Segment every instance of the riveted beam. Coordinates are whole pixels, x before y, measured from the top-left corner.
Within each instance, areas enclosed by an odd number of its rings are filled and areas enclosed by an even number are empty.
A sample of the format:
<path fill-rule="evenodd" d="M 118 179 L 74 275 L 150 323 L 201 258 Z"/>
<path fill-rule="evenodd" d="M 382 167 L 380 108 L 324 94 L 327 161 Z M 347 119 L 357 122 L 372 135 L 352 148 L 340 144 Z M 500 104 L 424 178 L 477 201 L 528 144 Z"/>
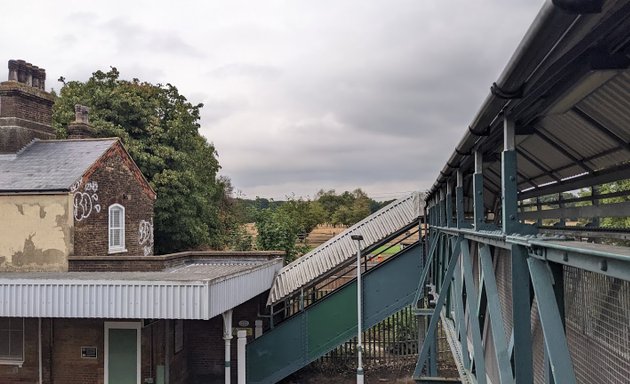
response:
<path fill-rule="evenodd" d="M 527 250 L 524 246 L 513 244 L 511 247 L 511 281 L 512 303 L 512 314 L 513 326 L 512 337 L 514 369 L 515 382 L 520 383 L 533 383 L 533 363 L 532 346 L 531 323 L 531 309 L 530 282 L 527 260 L 528 255 Z"/>
<path fill-rule="evenodd" d="M 501 197 L 502 201 L 502 231 L 505 233 L 513 233 L 517 232 L 520 226 L 518 221 L 517 174 L 517 170 L 515 144 L 515 127 L 514 122 L 507 118 L 504 118 L 504 150 L 502 153 L 501 167 L 502 191 Z"/>

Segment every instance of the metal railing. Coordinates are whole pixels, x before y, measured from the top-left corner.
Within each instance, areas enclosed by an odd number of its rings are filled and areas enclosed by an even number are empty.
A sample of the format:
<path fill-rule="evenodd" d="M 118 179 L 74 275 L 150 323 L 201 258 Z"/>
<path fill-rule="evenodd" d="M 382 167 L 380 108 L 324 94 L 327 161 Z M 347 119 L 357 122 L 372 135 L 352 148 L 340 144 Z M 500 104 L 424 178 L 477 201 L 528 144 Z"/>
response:
<path fill-rule="evenodd" d="M 435 313 L 442 313 L 447 321 L 451 321 L 460 352 L 456 359 L 463 368 L 463 376 L 474 377 L 477 383 L 532 382 L 583 383 L 601 382 L 626 383 L 630 374 L 630 249 L 625 248 L 533 236 L 515 236 L 456 228 L 434 227 L 431 231 L 432 252 L 427 255 L 428 281 L 438 285 Z M 415 374 L 417 379 L 434 374 L 425 360 L 430 357 L 429 342 L 421 350 Z M 426 337 L 427 341 L 434 337 L 438 316 L 433 316 Z"/>
<path fill-rule="evenodd" d="M 356 277 L 356 260 L 354 258 L 347 263 L 313 281 L 279 303 L 271 307 L 272 326 L 277 325 L 323 299 L 330 294 L 352 282 Z M 378 266 L 408 247 L 417 244 L 420 240 L 420 228 L 416 226 L 399 234 L 385 243 L 380 243 L 362 250 L 362 274 L 367 272 Z"/>

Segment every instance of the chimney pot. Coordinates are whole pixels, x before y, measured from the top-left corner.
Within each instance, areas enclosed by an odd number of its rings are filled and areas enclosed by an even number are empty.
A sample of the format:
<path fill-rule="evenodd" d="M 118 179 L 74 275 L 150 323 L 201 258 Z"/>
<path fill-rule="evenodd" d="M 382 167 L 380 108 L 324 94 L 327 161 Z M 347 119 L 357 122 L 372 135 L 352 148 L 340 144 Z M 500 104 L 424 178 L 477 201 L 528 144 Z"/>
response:
<path fill-rule="evenodd" d="M 33 76 L 33 68 L 32 64 L 28 63 L 26 63 L 26 83 L 28 86 L 32 86 L 33 84 L 32 80 Z"/>
<path fill-rule="evenodd" d="M 18 71 L 19 65 L 17 61 L 15 60 L 9 60 L 8 63 L 8 67 L 9 71 L 8 80 L 11 81 L 18 81 Z"/>
<path fill-rule="evenodd" d="M 89 124 L 89 117 L 88 119 L 89 112 L 89 108 L 86 106 L 81 105 L 76 103 L 75 108 L 75 122 L 79 123 L 88 124 Z"/>
<path fill-rule="evenodd" d="M 39 75 L 39 81 L 40 89 L 43 91 L 45 91 L 45 87 L 46 73 L 45 69 L 41 68 L 38 69 Z"/>
<path fill-rule="evenodd" d="M 27 73 L 26 62 L 23 60 L 17 60 L 18 68 L 18 82 L 22 83 L 26 83 Z"/>
<path fill-rule="evenodd" d="M 39 67 L 33 65 L 32 68 L 32 86 L 35 88 L 40 89 Z"/>

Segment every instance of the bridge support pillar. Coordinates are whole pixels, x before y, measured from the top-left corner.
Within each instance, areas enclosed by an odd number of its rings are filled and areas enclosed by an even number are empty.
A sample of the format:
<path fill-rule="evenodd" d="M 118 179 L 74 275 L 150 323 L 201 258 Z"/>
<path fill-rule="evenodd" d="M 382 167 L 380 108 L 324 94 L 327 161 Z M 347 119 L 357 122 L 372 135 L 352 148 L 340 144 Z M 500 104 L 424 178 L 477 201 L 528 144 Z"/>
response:
<path fill-rule="evenodd" d="M 475 171 L 473 175 L 473 186 L 474 218 L 474 229 L 479 230 L 483 228 L 485 221 L 484 212 L 483 179 L 483 175 L 482 171 L 483 167 L 483 157 L 481 152 L 479 149 L 474 152 L 475 166 Z"/>
<path fill-rule="evenodd" d="M 464 219 L 464 203 L 463 180 L 463 173 L 460 168 L 457 172 L 457 181 L 455 193 L 456 197 L 456 222 L 457 228 L 464 228 L 465 224 Z"/>
<path fill-rule="evenodd" d="M 452 187 L 450 181 L 447 181 L 446 192 L 446 202 L 445 206 L 446 212 L 446 227 L 451 227 L 453 226 L 452 215 Z"/>

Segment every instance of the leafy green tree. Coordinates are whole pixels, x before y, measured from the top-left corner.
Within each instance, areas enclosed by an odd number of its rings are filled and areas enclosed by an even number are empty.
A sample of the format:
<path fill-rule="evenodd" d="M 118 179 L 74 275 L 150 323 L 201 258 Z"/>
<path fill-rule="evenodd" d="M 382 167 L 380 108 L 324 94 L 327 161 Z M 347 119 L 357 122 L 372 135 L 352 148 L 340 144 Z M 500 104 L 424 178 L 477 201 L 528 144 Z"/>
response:
<path fill-rule="evenodd" d="M 606 198 L 601 200 L 601 204 L 612 204 L 630 201 L 630 179 L 626 180 L 622 180 L 601 185 L 599 193 L 604 194 L 615 193 L 624 191 L 628 191 L 628 195 L 616 197 Z M 630 217 L 609 217 L 601 218 L 600 223 L 601 227 L 614 228 L 630 228 Z"/>
<path fill-rule="evenodd" d="M 256 241 L 258 249 L 265 250 L 283 250 L 286 254 L 284 259 L 288 262 L 293 261 L 298 255 L 298 250 L 296 246 L 298 231 L 298 227 L 294 219 L 286 210 L 266 208 L 259 211 L 256 223 L 258 233 Z"/>
<path fill-rule="evenodd" d="M 380 209 L 379 204 L 370 198 L 365 192 L 360 189 L 355 189 L 353 192 L 345 191 L 340 195 L 336 194 L 335 190 L 331 190 L 327 191 L 321 190 L 316 194 L 316 202 L 320 204 L 326 213 L 326 221 L 331 224 L 336 225 L 352 225 L 374 212 L 371 208 L 378 207 L 376 210 Z"/>
<path fill-rule="evenodd" d="M 277 209 L 289 216 L 296 227 L 297 233 L 304 236 L 308 235 L 317 225 L 323 223 L 325 220 L 326 214 L 321 205 L 316 202 L 301 198 L 289 197 L 287 201 Z"/>
<path fill-rule="evenodd" d="M 225 184 L 216 178 L 219 167 L 214 146 L 199 134 L 199 126 L 201 104 L 193 105 L 171 84 L 153 84 L 135 79 L 131 81 L 121 80 L 118 70 L 112 67 L 108 72 L 97 71 L 85 82 L 59 80 L 64 82 L 53 108 L 53 125 L 61 139 L 67 135 L 66 126 L 74 119 L 74 104 L 82 104 L 91 108 L 90 123 L 96 128 L 98 137 L 120 137 L 129 152 L 159 196 L 155 204 L 154 233 L 156 252 L 162 253 L 202 247 L 221 248 L 226 241 L 227 224 L 220 217 L 225 197 Z"/>

